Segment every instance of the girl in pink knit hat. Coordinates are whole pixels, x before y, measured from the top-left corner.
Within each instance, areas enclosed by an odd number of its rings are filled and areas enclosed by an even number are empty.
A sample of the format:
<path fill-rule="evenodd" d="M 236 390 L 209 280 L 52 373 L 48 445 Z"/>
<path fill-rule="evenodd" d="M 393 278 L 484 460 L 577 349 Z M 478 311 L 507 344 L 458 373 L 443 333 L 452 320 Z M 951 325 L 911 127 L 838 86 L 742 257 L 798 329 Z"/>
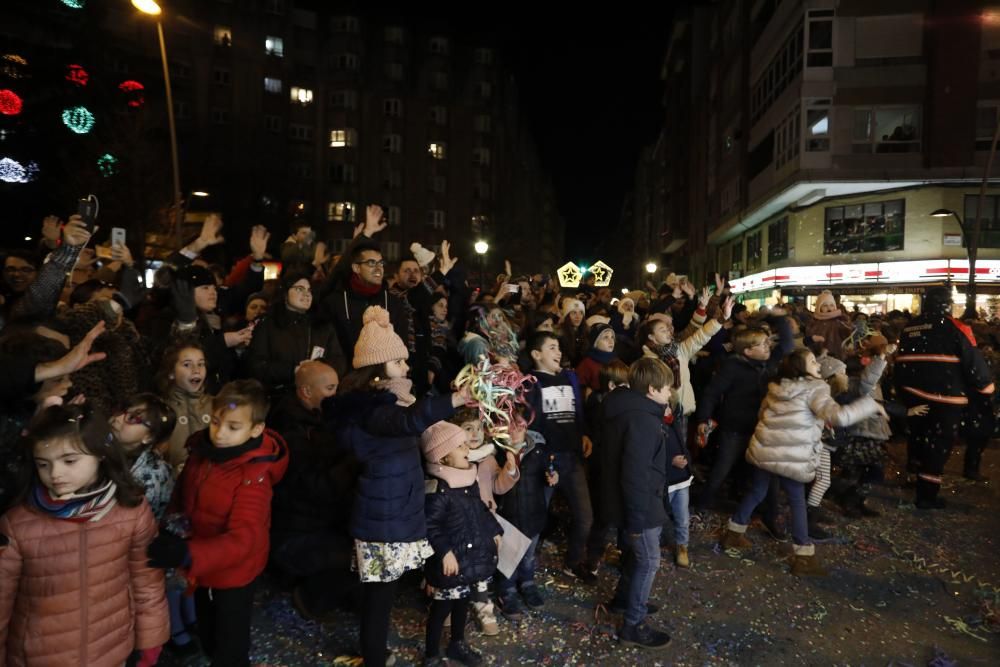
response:
<path fill-rule="evenodd" d="M 411 383 L 407 378 L 408 348 L 393 330 L 387 310 L 373 305 L 363 315 L 364 324 L 354 349 L 353 370 L 342 380 L 338 394 L 325 400 L 322 407 L 325 421 L 333 425 L 339 445 L 351 452 L 361 465 L 350 523 L 350 532 L 354 540 L 354 566 L 362 582 L 363 603 L 361 616 L 360 643 L 365 666 L 385 666 L 387 655 L 387 634 L 398 581 L 406 571 L 420 568 L 433 551 L 427 539 L 427 527 L 424 514 L 424 477 L 420 451 L 420 435 L 434 424 L 452 417 L 456 408 L 470 400 L 467 391 L 416 401 L 410 392 Z"/>

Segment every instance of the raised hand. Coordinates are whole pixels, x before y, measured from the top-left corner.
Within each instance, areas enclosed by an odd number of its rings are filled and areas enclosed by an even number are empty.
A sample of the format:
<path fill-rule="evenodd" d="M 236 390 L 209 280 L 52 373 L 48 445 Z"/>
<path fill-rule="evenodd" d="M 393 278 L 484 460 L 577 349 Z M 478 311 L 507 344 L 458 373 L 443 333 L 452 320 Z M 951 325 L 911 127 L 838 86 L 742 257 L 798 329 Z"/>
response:
<path fill-rule="evenodd" d="M 444 276 L 457 264 L 457 259 L 450 256 L 450 242 L 444 239 L 441 244 L 441 255 L 439 263 L 439 269 Z"/>
<path fill-rule="evenodd" d="M 700 307 L 704 308 L 708 304 L 710 297 L 709 287 L 707 285 L 701 289 L 699 296 L 699 303 Z"/>
<path fill-rule="evenodd" d="M 726 297 L 722 305 L 722 312 L 724 321 L 730 319 L 735 302 L 734 298 L 731 295 Z"/>
<path fill-rule="evenodd" d="M 250 246 L 252 257 L 255 262 L 260 262 L 264 260 L 266 256 L 267 246 L 271 235 L 263 225 L 256 225 L 251 229 L 250 242 Z"/>
<path fill-rule="evenodd" d="M 204 221 L 199 236 L 188 248 L 194 252 L 200 253 L 209 247 L 220 244 L 224 241 L 221 231 L 223 224 L 222 218 L 217 214 L 209 214 Z"/>
<path fill-rule="evenodd" d="M 383 211 L 382 207 L 376 204 L 371 204 L 366 207 L 366 218 L 363 232 L 367 237 L 372 237 L 376 234 L 384 230 L 389 225 L 383 219 Z"/>
<path fill-rule="evenodd" d="M 330 257 L 326 243 L 320 241 L 316 243 L 313 262 L 313 266 L 320 267 L 326 264 Z"/>
<path fill-rule="evenodd" d="M 90 240 L 92 233 L 86 229 L 86 225 L 83 220 L 79 215 L 72 215 L 69 219 L 69 221 L 62 229 L 63 242 L 69 246 L 77 247 L 86 245 Z"/>
<path fill-rule="evenodd" d="M 101 320 L 91 329 L 81 341 L 64 356 L 55 361 L 37 365 L 35 371 L 35 380 L 39 383 L 52 378 L 72 373 L 83 368 L 92 363 L 103 360 L 106 356 L 105 352 L 91 353 L 90 351 L 96 339 L 106 330 L 105 320 Z"/>
<path fill-rule="evenodd" d="M 696 294 L 696 287 L 685 278 L 681 278 L 679 282 L 679 286 L 682 291 L 687 297 L 689 299 L 693 299 Z"/>

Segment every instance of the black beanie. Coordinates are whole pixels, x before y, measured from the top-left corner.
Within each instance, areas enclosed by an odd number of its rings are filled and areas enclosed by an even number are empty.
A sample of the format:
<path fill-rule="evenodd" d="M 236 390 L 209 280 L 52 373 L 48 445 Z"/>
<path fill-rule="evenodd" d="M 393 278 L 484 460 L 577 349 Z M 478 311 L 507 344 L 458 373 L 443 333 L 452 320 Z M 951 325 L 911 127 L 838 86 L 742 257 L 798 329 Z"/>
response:
<path fill-rule="evenodd" d="M 193 288 L 201 286 L 210 285 L 215 286 L 216 282 L 215 278 L 211 271 L 204 267 L 199 265 L 190 265 L 178 271 L 175 273 L 177 279 L 184 280 Z"/>
<path fill-rule="evenodd" d="M 952 299 L 951 289 L 946 286 L 931 286 L 924 291 L 922 303 L 922 310 L 923 314 L 939 316 L 943 316 L 950 315 L 951 311 Z"/>
<path fill-rule="evenodd" d="M 602 333 L 607 330 L 612 330 L 612 328 L 609 324 L 603 323 L 597 323 L 589 328 L 589 340 L 591 347 L 593 347 Z"/>

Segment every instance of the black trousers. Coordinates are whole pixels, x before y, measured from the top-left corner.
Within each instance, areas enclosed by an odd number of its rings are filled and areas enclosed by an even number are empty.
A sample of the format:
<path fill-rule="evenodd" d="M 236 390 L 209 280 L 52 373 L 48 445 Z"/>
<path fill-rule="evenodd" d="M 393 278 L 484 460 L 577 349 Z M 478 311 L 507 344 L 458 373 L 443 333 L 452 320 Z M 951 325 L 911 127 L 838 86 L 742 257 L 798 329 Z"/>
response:
<path fill-rule="evenodd" d="M 198 634 L 203 648 L 210 659 L 212 667 L 248 667 L 250 663 L 249 655 L 255 581 L 245 586 L 227 589 L 215 589 L 197 588 L 195 594 L 195 603 L 198 622 Z"/>
<path fill-rule="evenodd" d="M 964 407 L 930 402 L 927 414 L 923 416 L 914 415 L 907 418 L 908 434 L 908 467 L 918 475 L 917 486 L 917 500 L 933 500 L 937 496 L 940 486 L 943 469 L 957 438 Z"/>

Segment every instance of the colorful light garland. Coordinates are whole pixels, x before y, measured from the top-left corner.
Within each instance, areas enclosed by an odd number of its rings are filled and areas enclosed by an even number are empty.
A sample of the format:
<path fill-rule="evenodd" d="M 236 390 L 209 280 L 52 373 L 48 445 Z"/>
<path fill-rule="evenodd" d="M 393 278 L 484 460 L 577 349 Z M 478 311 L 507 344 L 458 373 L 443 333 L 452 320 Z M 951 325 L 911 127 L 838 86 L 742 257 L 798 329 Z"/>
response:
<path fill-rule="evenodd" d="M 127 103 L 128 107 L 138 108 L 144 104 L 144 97 L 141 91 L 144 91 L 144 85 L 137 81 L 133 80 L 127 80 L 119 84 L 118 88 L 130 98 Z"/>
<path fill-rule="evenodd" d="M 117 168 L 118 159 L 109 153 L 106 153 L 97 159 L 97 166 L 99 171 L 103 177 L 109 177 L 117 173 L 118 169 Z"/>
<path fill-rule="evenodd" d="M 83 9 L 85 5 L 86 0 L 60 0 L 64 5 L 72 9 Z"/>
<path fill-rule="evenodd" d="M 5 157 L 0 159 L 0 181 L 11 183 L 27 183 L 33 180 L 38 171 L 38 165 L 31 161 L 26 167 L 17 161 L 10 158 Z"/>
<path fill-rule="evenodd" d="M 21 70 L 27 67 L 28 61 L 20 55 L 14 54 L 6 54 L 0 57 L 0 73 L 1 73 L 12 79 L 20 79 L 26 76 Z"/>
<path fill-rule="evenodd" d="M 23 101 L 14 91 L 7 89 L 0 89 L 0 114 L 7 115 L 17 115 L 22 111 L 23 105 Z"/>
<path fill-rule="evenodd" d="M 89 78 L 89 74 L 80 64 L 70 64 L 68 67 L 68 72 L 65 78 L 72 83 L 73 83 L 82 87 L 87 85 Z"/>
<path fill-rule="evenodd" d="M 65 125 L 73 132 L 79 134 L 85 134 L 91 131 L 95 123 L 95 119 L 92 113 L 83 106 L 79 106 L 65 109 L 62 114 L 62 119 Z"/>

